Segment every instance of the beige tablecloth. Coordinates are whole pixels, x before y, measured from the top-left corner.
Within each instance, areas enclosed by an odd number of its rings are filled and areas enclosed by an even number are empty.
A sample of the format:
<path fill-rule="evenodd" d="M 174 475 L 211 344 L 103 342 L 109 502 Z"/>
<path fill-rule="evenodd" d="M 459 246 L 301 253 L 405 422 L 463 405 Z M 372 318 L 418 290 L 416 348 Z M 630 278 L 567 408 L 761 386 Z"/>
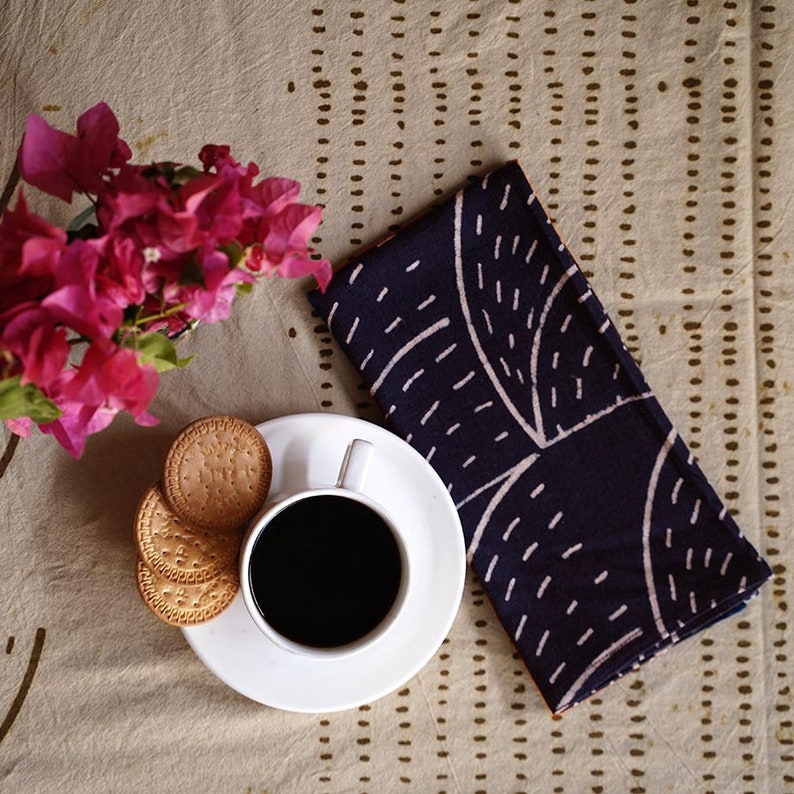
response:
<path fill-rule="evenodd" d="M 50 438 L 37 434 L 19 444 L 0 480 L 3 575 L 0 583 L 0 790 L 11 792 L 490 792 L 794 792 L 792 689 L 792 461 L 794 300 L 789 276 L 794 234 L 792 203 L 794 11 L 787 3 L 704 0 L 440 0 L 436 2 L 369 0 L 156 2 L 7 0 L 0 38 L 0 166 L 9 173 L 28 112 L 70 130 L 80 112 L 102 99 L 114 107 L 136 159 L 194 160 L 203 142 L 229 143 L 238 158 L 302 182 L 304 200 L 326 206 L 315 247 L 337 263 L 452 193 L 467 177 L 519 157 L 669 414 L 743 529 L 773 566 L 776 575 L 747 610 L 672 649 L 558 719 L 551 719 L 472 575 L 450 635 L 426 667 L 397 692 L 357 709 L 324 715 L 293 714 L 265 707 L 239 696 L 204 667 L 178 631 L 153 618 L 136 596 L 131 525 L 139 494 L 158 477 L 163 453 L 178 428 L 200 415 L 229 412 L 255 422 L 294 412 L 325 411 L 382 421 L 373 403 L 304 298 L 308 283 L 261 283 L 224 324 L 200 326 L 184 346 L 198 357 L 185 372 L 166 374 L 153 409 L 162 423 L 148 430 L 120 418 L 74 462 Z"/>

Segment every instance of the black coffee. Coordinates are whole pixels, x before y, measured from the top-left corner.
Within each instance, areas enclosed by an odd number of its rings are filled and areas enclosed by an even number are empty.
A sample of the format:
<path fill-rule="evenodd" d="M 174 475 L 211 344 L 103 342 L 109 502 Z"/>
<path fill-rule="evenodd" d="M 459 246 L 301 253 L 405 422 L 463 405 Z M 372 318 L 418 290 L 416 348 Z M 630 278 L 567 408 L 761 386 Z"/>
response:
<path fill-rule="evenodd" d="M 377 513 L 361 503 L 340 495 L 319 495 L 307 497 L 285 508 L 272 519 L 253 546 L 249 570 L 251 588 L 257 607 L 271 626 L 288 639 L 311 647 L 328 648 L 341 646 L 365 636 L 384 619 L 396 599 L 402 574 L 402 564 L 398 545 L 389 527 Z"/>

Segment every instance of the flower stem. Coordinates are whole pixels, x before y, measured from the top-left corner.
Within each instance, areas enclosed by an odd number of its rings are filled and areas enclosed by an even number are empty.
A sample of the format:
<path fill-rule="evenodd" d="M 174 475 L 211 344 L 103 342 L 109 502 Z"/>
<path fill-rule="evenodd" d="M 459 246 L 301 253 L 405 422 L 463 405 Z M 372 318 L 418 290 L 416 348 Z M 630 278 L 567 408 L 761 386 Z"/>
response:
<path fill-rule="evenodd" d="M 20 177 L 18 158 L 17 158 L 1 195 L 0 198 L 0 213 L 8 205 L 16 187 Z"/>

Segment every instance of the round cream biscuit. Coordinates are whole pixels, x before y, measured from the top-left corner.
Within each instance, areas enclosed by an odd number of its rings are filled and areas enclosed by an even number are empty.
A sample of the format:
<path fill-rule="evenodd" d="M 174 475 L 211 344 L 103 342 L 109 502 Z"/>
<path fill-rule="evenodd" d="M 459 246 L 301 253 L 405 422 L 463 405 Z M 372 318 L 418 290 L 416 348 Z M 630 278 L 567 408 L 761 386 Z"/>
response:
<path fill-rule="evenodd" d="M 272 478 L 272 462 L 269 449 L 264 439 L 255 427 L 241 419 L 229 416 L 210 416 L 194 421 L 182 430 L 172 444 L 166 456 L 163 473 L 162 487 L 165 497 L 173 512 L 194 527 L 211 530 L 229 530 L 241 528 L 259 509 L 267 496 Z"/>

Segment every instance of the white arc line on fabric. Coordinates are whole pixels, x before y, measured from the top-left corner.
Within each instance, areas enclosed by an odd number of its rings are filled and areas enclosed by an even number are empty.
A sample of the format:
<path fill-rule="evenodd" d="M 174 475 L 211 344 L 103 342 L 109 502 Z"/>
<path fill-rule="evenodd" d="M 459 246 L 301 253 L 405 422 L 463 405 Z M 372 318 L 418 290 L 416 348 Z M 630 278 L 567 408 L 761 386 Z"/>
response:
<path fill-rule="evenodd" d="M 524 459 L 511 469 L 505 481 L 491 499 L 480 520 L 475 530 L 467 551 L 467 561 L 471 561 L 479 546 L 480 541 L 493 513 L 499 505 L 505 495 L 509 492 L 513 485 L 534 462 L 540 456 L 535 453 Z M 472 497 L 467 497 L 466 501 Z"/>
<path fill-rule="evenodd" d="M 415 347 L 423 341 L 440 330 L 449 326 L 450 322 L 449 318 L 443 318 L 425 329 L 400 348 L 383 370 L 373 384 L 371 390 L 373 394 L 378 390 L 393 367 L 408 353 Z"/>
<path fill-rule="evenodd" d="M 650 545 L 650 534 L 653 505 L 662 467 L 677 437 L 677 432 L 673 427 L 668 434 L 656 458 L 649 482 L 644 509 L 642 531 L 643 563 L 650 606 L 656 627 L 661 637 L 666 638 L 669 633 L 662 619 L 653 574 Z"/>
<path fill-rule="evenodd" d="M 636 628 L 617 640 L 596 657 L 580 676 L 576 680 L 560 701 L 557 708 L 561 710 L 567 706 L 580 689 L 586 680 L 603 664 L 626 645 L 644 634 L 642 629 Z"/>
<path fill-rule="evenodd" d="M 542 434 L 531 427 L 504 390 L 484 351 L 474 328 L 463 279 L 462 232 L 463 191 L 456 193 L 455 201 L 454 230 L 454 248 L 456 279 L 461 308 L 469 335 L 480 363 L 491 381 L 494 387 L 505 406 L 523 430 L 538 446 L 542 446 Z"/>

